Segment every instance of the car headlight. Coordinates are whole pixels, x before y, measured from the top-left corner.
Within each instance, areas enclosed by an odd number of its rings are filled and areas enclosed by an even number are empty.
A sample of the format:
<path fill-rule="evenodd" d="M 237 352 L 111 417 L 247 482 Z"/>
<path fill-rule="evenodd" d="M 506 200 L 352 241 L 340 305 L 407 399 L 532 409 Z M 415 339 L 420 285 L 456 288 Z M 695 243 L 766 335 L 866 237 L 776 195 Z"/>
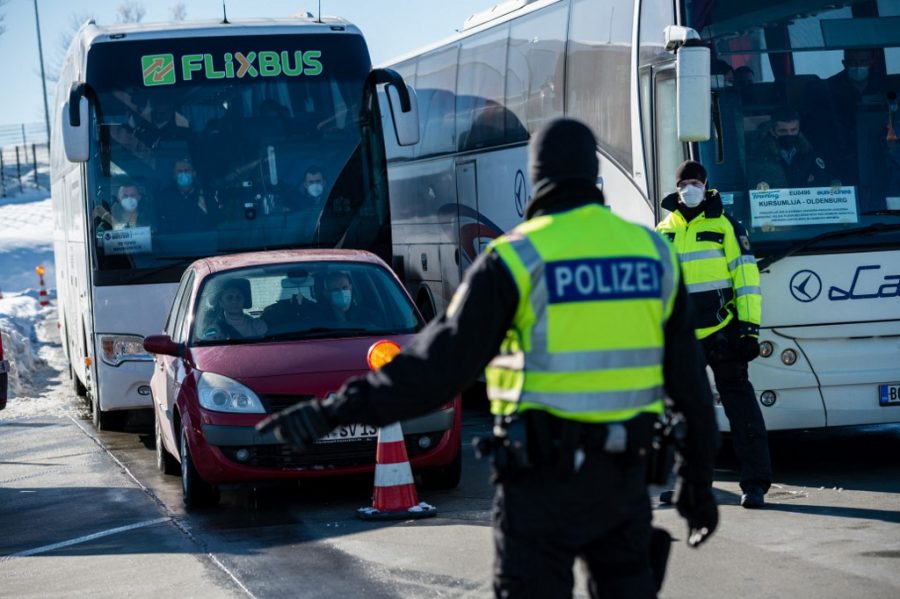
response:
<path fill-rule="evenodd" d="M 102 334 L 97 337 L 99 337 L 99 344 L 101 349 L 100 356 L 102 361 L 107 364 L 113 366 L 118 366 L 122 363 L 128 361 L 153 361 L 154 357 L 143 349 L 143 337 L 132 335 L 108 335 Z"/>
<path fill-rule="evenodd" d="M 224 376 L 207 372 L 200 374 L 198 385 L 198 392 L 199 402 L 202 407 L 211 411 L 235 413 L 265 413 L 265 409 L 257 395 L 251 390 L 237 381 Z"/>

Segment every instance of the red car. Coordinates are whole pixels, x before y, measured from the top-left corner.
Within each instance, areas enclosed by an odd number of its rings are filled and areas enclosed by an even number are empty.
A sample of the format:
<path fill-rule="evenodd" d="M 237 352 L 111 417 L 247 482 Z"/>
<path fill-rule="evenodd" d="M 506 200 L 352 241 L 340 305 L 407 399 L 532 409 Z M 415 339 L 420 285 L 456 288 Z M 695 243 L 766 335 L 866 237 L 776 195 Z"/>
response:
<path fill-rule="evenodd" d="M 322 399 L 339 389 L 349 377 L 367 372 L 367 354 L 372 346 L 383 339 L 405 346 L 424 322 L 399 280 L 379 258 L 367 252 L 339 250 L 289 250 L 214 257 L 195 261 L 184 273 L 162 334 L 145 338 L 144 349 L 156 355 L 156 367 L 151 382 L 155 419 L 157 464 L 164 473 L 181 473 L 184 501 L 189 508 L 217 503 L 219 484 L 267 480 L 333 476 L 373 472 L 377 428 L 360 425 L 339 427 L 307 453 L 299 454 L 270 436 L 260 436 L 253 427 L 266 416 L 304 399 Z M 428 486 L 451 489 L 459 484 L 461 466 L 461 404 L 459 397 L 440 409 L 402 423 L 410 464 Z"/>

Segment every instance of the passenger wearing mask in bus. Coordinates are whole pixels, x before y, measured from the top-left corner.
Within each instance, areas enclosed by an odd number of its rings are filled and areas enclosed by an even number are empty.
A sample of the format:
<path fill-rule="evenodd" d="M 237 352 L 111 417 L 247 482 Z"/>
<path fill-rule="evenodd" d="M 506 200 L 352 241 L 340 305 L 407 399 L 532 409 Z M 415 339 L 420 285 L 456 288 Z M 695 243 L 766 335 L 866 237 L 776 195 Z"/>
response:
<path fill-rule="evenodd" d="M 326 199 L 326 180 L 322 169 L 316 165 L 311 165 L 305 171 L 298 195 L 289 198 L 283 208 L 284 212 L 297 213 L 304 221 L 303 235 L 304 240 L 310 240 L 315 230 Z"/>
<path fill-rule="evenodd" d="M 210 207 L 197 180 L 197 174 L 190 160 L 185 158 L 176 161 L 173 168 L 172 181 L 160 192 L 160 216 L 159 221 L 161 232 L 182 232 L 186 230 L 211 229 L 213 222 Z"/>
<path fill-rule="evenodd" d="M 801 132 L 800 118 L 796 110 L 789 108 L 782 108 L 773 113 L 767 127 L 763 127 L 749 140 L 747 158 L 747 175 L 748 185 L 751 189 L 819 187 L 827 186 L 831 184 L 825 161 Z"/>
<path fill-rule="evenodd" d="M 95 207 L 94 216 L 100 219 L 99 230 L 117 230 L 129 228 L 147 227 L 152 225 L 152 215 L 149 205 L 145 205 L 141 188 L 132 182 L 127 182 L 119 187 L 116 201 L 108 211 L 102 206 Z"/>

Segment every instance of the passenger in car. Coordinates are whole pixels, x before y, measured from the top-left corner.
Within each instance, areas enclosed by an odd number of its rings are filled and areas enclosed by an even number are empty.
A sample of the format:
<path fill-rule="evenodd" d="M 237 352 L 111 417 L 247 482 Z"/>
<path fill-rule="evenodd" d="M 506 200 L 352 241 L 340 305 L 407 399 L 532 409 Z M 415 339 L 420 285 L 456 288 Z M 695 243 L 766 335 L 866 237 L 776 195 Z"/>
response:
<path fill-rule="evenodd" d="M 291 332 L 308 328 L 315 321 L 318 307 L 315 303 L 305 298 L 302 293 L 297 292 L 286 299 L 282 299 L 266 307 L 260 318 L 267 324 L 269 334 Z"/>
<path fill-rule="evenodd" d="M 377 317 L 374 311 L 363 305 L 354 294 L 353 287 L 349 274 L 341 271 L 331 271 L 323 275 L 322 293 L 318 305 L 323 306 L 319 315 L 326 320 L 338 321 L 342 323 L 347 322 L 361 326 L 374 326 L 377 322 Z"/>
<path fill-rule="evenodd" d="M 265 321 L 250 316 L 243 311 L 252 306 L 249 282 L 245 279 L 229 279 L 223 283 L 214 296 L 213 308 L 207 325 L 202 328 L 201 338 L 205 340 L 256 338 L 265 335 L 268 327 Z"/>

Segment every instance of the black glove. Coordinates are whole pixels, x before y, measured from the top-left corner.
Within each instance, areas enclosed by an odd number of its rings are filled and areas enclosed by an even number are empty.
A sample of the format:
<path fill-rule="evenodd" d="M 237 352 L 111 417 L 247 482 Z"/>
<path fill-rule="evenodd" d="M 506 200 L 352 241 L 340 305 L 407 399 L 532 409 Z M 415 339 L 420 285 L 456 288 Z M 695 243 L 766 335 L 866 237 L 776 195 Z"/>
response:
<path fill-rule="evenodd" d="M 718 524 L 718 508 L 710 485 L 693 483 L 681 479 L 676 492 L 675 506 L 678 512 L 688 523 L 688 545 L 696 548 L 712 535 Z"/>
<path fill-rule="evenodd" d="M 291 444 L 296 450 L 301 452 L 305 451 L 316 441 L 333 430 L 337 424 L 329 413 L 328 406 L 316 400 L 309 400 L 300 402 L 259 422 L 256 426 L 256 430 L 262 434 L 273 432 L 277 439 L 283 442 Z"/>
<path fill-rule="evenodd" d="M 744 361 L 749 362 L 759 356 L 760 350 L 759 342 L 757 337 L 749 335 L 742 335 L 736 342 L 736 352 Z"/>

